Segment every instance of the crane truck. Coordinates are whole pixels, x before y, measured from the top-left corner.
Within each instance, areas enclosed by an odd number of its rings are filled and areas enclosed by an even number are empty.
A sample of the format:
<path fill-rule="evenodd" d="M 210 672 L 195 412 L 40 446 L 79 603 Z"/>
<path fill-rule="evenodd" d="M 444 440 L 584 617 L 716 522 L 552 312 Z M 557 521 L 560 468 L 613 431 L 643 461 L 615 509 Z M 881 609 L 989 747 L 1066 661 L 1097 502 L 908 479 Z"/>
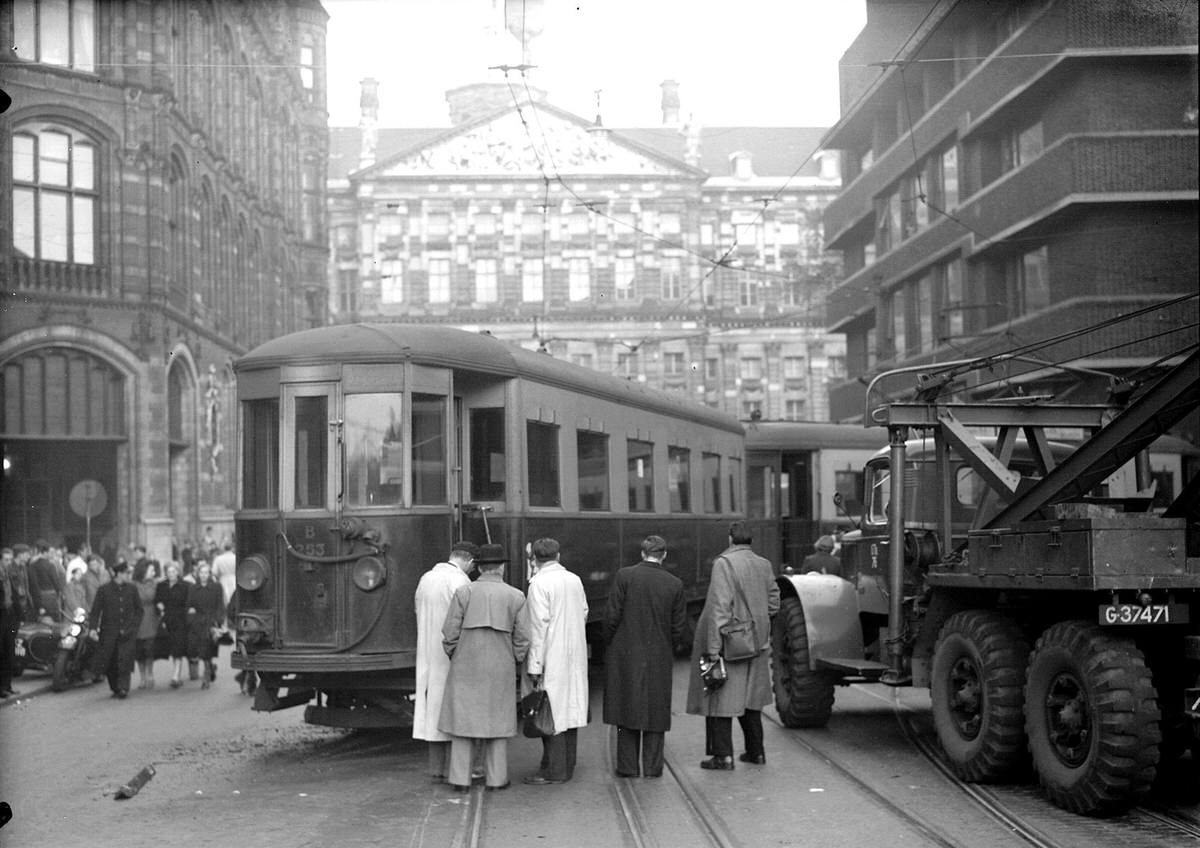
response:
<path fill-rule="evenodd" d="M 1007 782 L 1033 772 L 1050 801 L 1077 814 L 1104 815 L 1129 807 L 1145 796 L 1165 758 L 1200 754 L 1200 474 L 1195 475 L 1165 512 L 1152 512 L 1146 450 L 1153 440 L 1200 407 L 1200 366 L 1195 352 L 1149 387 L 1126 393 L 1124 404 L 1064 405 L 1033 397 L 981 403 L 941 402 L 936 383 L 919 384 L 912 401 L 882 403 L 865 411 L 866 425 L 887 427 L 888 447 L 866 465 L 859 527 L 842 539 L 843 576 L 783 572 L 778 578 L 783 604 L 772 625 L 774 703 L 785 726 L 822 727 L 830 720 L 836 686 L 866 681 L 929 688 L 933 724 L 949 766 L 967 782 Z M 1108 493 L 1101 484 L 1126 463 L 1133 463 L 1142 492 Z M 1074 445 L 1047 437 L 1064 431 L 1088 434 Z"/>

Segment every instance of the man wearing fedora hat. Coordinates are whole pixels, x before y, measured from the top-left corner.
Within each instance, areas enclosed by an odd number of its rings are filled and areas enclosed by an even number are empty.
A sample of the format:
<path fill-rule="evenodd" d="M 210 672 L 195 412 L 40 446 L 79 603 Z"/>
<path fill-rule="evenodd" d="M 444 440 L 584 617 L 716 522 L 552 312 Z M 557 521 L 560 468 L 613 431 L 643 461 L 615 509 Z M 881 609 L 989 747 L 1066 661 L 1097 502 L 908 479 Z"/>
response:
<path fill-rule="evenodd" d="M 432 778 L 436 783 L 444 780 L 448 772 L 450 752 L 450 736 L 437 729 L 450 661 L 442 647 L 442 628 L 455 591 L 470 583 L 468 576 L 480 548 L 470 541 L 459 541 L 452 546 L 447 561 L 437 563 L 420 578 L 414 597 L 417 625 L 416 679 L 413 722 L 413 738 L 427 740 L 429 748 L 429 761 Z"/>
<path fill-rule="evenodd" d="M 489 791 L 508 788 L 507 739 L 517 734 L 515 706 L 517 664 L 525 658 L 529 635 L 517 616 L 526 602 L 523 593 L 504 582 L 503 572 L 507 559 L 501 544 L 483 544 L 475 562 L 480 572 L 477 580 L 455 590 L 442 630 L 443 645 L 450 662 L 438 728 L 452 737 L 447 781 L 458 791 L 466 792 L 472 780 L 473 741 L 480 742 L 485 782 Z"/>

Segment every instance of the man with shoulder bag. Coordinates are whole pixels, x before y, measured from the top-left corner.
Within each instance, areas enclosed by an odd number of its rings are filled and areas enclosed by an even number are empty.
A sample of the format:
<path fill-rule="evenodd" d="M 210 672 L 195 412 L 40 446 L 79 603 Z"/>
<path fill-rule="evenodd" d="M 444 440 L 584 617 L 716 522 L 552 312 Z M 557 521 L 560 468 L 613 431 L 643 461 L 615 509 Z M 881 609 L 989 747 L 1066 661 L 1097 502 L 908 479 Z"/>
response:
<path fill-rule="evenodd" d="M 743 522 L 735 521 L 729 529 L 729 547 L 715 559 L 705 605 L 698 622 L 693 644 L 692 667 L 700 668 L 723 658 L 727 679 L 719 688 L 707 687 L 698 672 L 689 679 L 687 713 L 706 716 L 706 753 L 710 758 L 701 762 L 702 769 L 733 770 L 732 717 L 737 717 L 744 736 L 745 752 L 738 757 L 743 763 L 765 764 L 761 709 L 772 700 L 769 658 L 770 621 L 780 607 L 780 596 L 771 563 L 751 550 L 752 536 Z"/>

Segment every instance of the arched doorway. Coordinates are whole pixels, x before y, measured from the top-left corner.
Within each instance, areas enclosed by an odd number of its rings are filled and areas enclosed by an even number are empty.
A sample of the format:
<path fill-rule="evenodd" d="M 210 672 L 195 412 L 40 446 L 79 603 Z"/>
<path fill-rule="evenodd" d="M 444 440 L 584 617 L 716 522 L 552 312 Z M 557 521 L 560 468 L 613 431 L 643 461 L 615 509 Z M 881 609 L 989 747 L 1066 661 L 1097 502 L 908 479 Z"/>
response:
<path fill-rule="evenodd" d="M 8 542 L 29 541 L 41 538 L 75 547 L 89 537 L 95 549 L 102 549 L 101 539 L 114 538 L 118 526 L 117 485 L 118 455 L 127 440 L 124 376 L 110 364 L 82 350 L 64 346 L 48 346 L 29 351 L 5 363 L 0 374 L 0 404 L 3 408 L 3 481 L 0 490 L 0 536 Z"/>

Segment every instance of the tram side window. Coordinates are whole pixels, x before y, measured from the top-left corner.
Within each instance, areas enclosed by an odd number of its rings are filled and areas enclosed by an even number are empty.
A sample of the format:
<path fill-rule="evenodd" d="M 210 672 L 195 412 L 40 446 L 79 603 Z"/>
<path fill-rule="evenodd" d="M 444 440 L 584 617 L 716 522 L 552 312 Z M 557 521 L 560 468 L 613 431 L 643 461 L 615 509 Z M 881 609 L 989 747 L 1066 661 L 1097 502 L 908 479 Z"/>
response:
<path fill-rule="evenodd" d="M 328 463 L 328 429 L 327 398 L 323 396 L 295 398 L 295 508 L 300 509 L 326 508 L 326 475 Z"/>
<path fill-rule="evenodd" d="M 470 496 L 473 501 L 503 500 L 505 496 L 506 468 L 506 456 L 504 436 L 504 408 L 481 408 L 470 410 Z"/>
<path fill-rule="evenodd" d="M 401 503 L 403 472 L 402 397 L 398 394 L 363 394 L 345 396 L 346 479 L 347 503 L 352 506 L 393 505 Z"/>
<path fill-rule="evenodd" d="M 670 511 L 674 513 L 685 513 L 691 511 L 690 494 L 690 452 L 687 448 L 668 447 L 668 466 L 670 502 Z"/>
<path fill-rule="evenodd" d="M 747 492 L 747 513 L 749 518 L 775 518 L 775 506 L 776 472 L 772 466 L 757 464 L 751 464 L 748 469 Z"/>
<path fill-rule="evenodd" d="M 529 505 L 537 507 L 556 507 L 561 505 L 559 483 L 558 426 L 527 420 L 527 447 L 529 490 Z"/>
<path fill-rule="evenodd" d="M 702 457 L 703 489 L 704 501 L 703 508 L 705 513 L 721 513 L 720 470 L 720 455 L 711 453 L 704 453 Z"/>
<path fill-rule="evenodd" d="M 653 464 L 652 459 L 653 443 L 636 440 L 627 440 L 627 462 L 629 505 L 630 512 L 650 512 L 654 510 L 653 491 Z"/>
<path fill-rule="evenodd" d="M 446 468 L 447 462 L 446 439 L 446 397 L 413 393 L 412 399 L 412 480 L 414 505 L 440 505 L 446 503 Z"/>
<path fill-rule="evenodd" d="M 610 495 L 608 449 L 608 438 L 606 434 L 583 431 L 577 431 L 577 454 L 580 510 L 608 510 L 610 506 Z"/>
<path fill-rule="evenodd" d="M 277 398 L 247 401 L 243 402 L 243 413 L 245 425 L 245 439 L 243 447 L 243 507 L 247 509 L 274 508 L 278 506 L 279 416 L 279 403 Z"/>
<path fill-rule="evenodd" d="M 740 494 L 739 484 L 742 476 L 742 459 L 730 457 L 727 462 L 728 471 L 727 480 L 728 478 L 729 511 L 737 511 L 739 508 Z"/>

